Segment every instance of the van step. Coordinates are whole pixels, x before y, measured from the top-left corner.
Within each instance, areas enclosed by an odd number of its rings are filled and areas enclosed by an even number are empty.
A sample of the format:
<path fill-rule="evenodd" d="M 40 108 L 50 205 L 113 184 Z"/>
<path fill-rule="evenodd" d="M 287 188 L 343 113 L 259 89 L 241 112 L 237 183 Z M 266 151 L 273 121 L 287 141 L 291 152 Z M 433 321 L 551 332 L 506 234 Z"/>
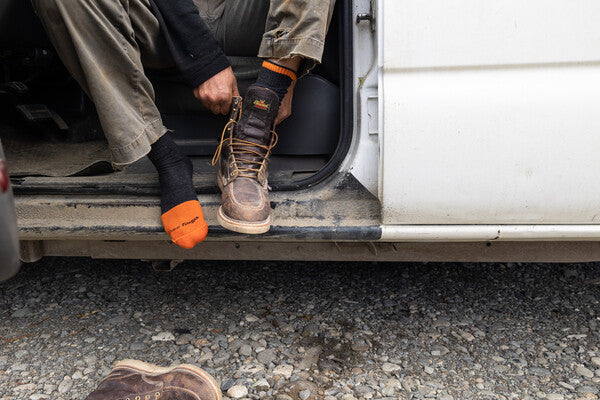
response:
<path fill-rule="evenodd" d="M 209 240 L 290 240 L 294 241 L 317 240 L 377 240 L 381 237 L 379 201 L 350 175 L 343 175 L 309 189 L 287 192 L 274 192 L 271 199 L 273 225 L 271 231 L 260 236 L 245 235 L 229 232 L 218 225 L 216 215 L 221 202 L 217 194 L 199 196 L 209 228 Z M 15 198 L 21 240 L 125 240 L 168 240 L 160 221 L 160 202 L 159 197 L 139 196 L 37 195 L 19 195 Z"/>

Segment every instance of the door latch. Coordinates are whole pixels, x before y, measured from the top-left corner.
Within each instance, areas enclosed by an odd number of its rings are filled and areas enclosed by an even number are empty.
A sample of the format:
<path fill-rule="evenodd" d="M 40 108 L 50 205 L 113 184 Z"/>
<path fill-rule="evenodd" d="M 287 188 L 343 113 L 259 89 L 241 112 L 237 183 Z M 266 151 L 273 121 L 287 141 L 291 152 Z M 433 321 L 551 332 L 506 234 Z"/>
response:
<path fill-rule="evenodd" d="M 374 33 L 376 29 L 376 15 L 375 0 L 371 0 L 370 5 L 370 9 L 369 13 L 361 13 L 357 14 L 356 21 L 357 24 L 359 24 L 366 21 L 370 22 L 371 29 Z"/>

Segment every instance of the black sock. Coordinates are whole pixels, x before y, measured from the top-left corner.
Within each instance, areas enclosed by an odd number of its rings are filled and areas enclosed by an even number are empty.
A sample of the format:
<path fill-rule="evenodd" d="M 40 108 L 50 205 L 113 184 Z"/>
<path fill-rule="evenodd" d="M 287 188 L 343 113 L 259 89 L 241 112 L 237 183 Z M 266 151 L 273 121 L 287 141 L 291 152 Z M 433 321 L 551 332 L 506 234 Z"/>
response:
<path fill-rule="evenodd" d="M 259 73 L 258 80 L 254 85 L 270 89 L 278 95 L 280 104 L 292 83 L 296 78 L 296 74 L 293 70 L 271 62 L 269 61 L 264 61 L 261 69 Z"/>
<path fill-rule="evenodd" d="M 181 154 L 177 146 L 168 133 L 166 133 L 157 141 L 151 146 L 151 150 L 148 156 L 157 169 L 159 176 L 161 191 L 161 208 L 163 215 L 176 206 L 188 201 L 197 199 L 192 179 L 193 175 L 193 168 L 190 159 Z"/>

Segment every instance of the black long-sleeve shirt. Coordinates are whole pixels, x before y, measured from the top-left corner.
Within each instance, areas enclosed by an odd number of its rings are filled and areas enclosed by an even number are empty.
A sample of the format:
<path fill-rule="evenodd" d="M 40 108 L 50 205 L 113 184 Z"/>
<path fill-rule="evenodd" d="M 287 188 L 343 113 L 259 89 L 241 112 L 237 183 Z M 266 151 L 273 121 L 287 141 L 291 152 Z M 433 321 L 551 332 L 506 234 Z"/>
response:
<path fill-rule="evenodd" d="M 193 87 L 197 87 L 213 76 L 230 66 L 221 47 L 204 21 L 199 14 L 192 0 L 150 0 L 153 8 L 153 12 L 159 21 L 161 29 L 176 65 L 187 82 Z"/>

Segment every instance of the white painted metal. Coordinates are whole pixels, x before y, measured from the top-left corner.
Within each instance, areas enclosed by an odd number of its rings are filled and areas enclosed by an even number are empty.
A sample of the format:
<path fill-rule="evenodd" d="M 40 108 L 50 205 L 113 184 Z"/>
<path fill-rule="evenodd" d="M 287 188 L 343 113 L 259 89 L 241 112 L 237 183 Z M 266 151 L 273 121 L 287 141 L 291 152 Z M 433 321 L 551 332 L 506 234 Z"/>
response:
<path fill-rule="evenodd" d="M 347 162 L 342 166 L 342 170 L 347 170 L 372 193 L 376 196 L 378 195 L 379 173 L 379 148 L 380 144 L 379 135 L 379 102 L 377 66 L 377 34 L 371 28 L 371 24 L 367 21 L 359 23 L 354 23 L 358 14 L 366 14 L 377 10 L 371 10 L 370 0 L 360 0 L 353 3 L 353 28 L 354 78 L 353 82 L 354 92 L 354 126 L 355 130 L 349 156 L 346 158 Z"/>
<path fill-rule="evenodd" d="M 472 66 L 476 67 L 485 66 L 600 61 L 600 30 L 597 23 L 600 18 L 600 5 L 597 0 L 505 0 L 501 1 L 455 0 L 451 1 L 441 0 L 416 1 L 411 0 L 383 0 L 385 4 L 385 64 L 387 69 L 394 68 L 410 69 L 421 68 L 438 68 Z"/>
<path fill-rule="evenodd" d="M 390 225 L 443 224 L 525 225 L 515 231 L 546 235 L 535 224 L 600 224 L 600 188 L 598 152 L 600 148 L 600 47 L 600 2 L 593 0 L 506 0 L 499 2 L 430 0 L 426 2 L 403 0 L 382 0 L 383 38 L 382 116 L 383 120 L 383 173 L 382 178 L 383 222 Z M 577 227 L 570 232 L 588 237 L 586 232 L 597 232 L 598 227 Z M 465 227 L 456 227 L 444 232 L 450 238 L 454 229 L 460 237 Z M 402 236 L 403 229 L 394 228 L 390 231 Z"/>
<path fill-rule="evenodd" d="M 382 236 L 380 241 L 387 242 L 468 242 L 493 241 L 600 241 L 600 225 L 387 225 L 382 227 Z"/>

